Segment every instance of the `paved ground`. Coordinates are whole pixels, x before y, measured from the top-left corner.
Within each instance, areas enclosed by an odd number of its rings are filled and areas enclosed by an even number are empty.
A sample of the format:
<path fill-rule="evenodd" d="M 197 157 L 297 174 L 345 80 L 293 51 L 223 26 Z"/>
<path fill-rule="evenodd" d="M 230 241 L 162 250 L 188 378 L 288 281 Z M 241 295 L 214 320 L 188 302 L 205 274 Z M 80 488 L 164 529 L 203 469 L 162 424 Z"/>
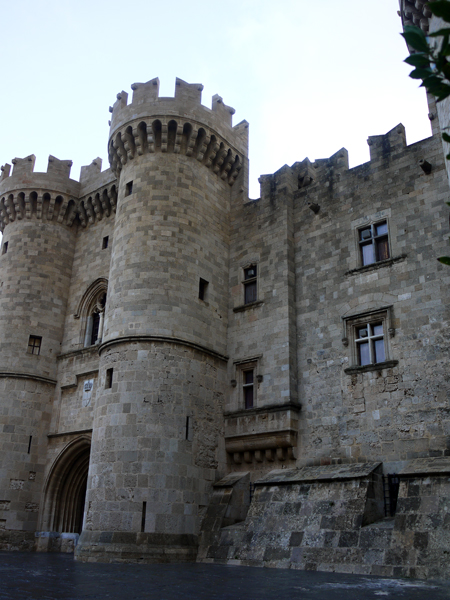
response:
<path fill-rule="evenodd" d="M 84 564 L 74 562 L 71 555 L 51 554 L 28 554 L 0 552 L 0 600 L 79 600 L 83 599 L 108 600 L 229 600 L 359 600 L 387 598 L 401 598 L 405 600 L 450 600 L 450 587 L 447 583 L 427 582 L 412 580 L 398 580 L 364 576 L 283 570 L 196 564 L 164 565 Z"/>

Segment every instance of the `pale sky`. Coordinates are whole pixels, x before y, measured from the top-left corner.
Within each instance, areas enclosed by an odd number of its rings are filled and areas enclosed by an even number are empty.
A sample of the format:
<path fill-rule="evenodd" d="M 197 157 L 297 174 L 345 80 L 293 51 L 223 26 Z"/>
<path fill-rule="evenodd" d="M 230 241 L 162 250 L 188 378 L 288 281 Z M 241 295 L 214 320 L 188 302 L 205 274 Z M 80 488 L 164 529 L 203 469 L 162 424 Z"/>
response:
<path fill-rule="evenodd" d="M 204 85 L 203 104 L 210 107 L 212 94 L 219 93 L 227 104 L 235 107 L 234 124 L 246 119 L 250 124 L 250 197 L 259 198 L 258 176 L 305 159 L 327 158 L 342 147 L 348 148 L 351 167 L 369 160 L 367 136 L 384 134 L 400 122 L 404 123 L 409 144 L 431 135 L 425 93 L 407 76 L 411 68 L 402 63 L 408 52 L 399 32 L 398 0 L 241 0 L 237 2 L 214 2 L 210 0 L 18 0 L 2 4 L 2 61 L 0 105 L 1 125 L 0 164 L 34 153 L 37 157 L 36 171 L 46 170 L 48 154 L 73 161 L 71 177 L 78 180 L 81 166 L 89 164 L 97 156 L 103 157 L 103 169 L 107 169 L 108 109 L 121 89 L 131 93 L 130 84 L 160 77 L 162 96 L 174 96 L 175 77 Z"/>

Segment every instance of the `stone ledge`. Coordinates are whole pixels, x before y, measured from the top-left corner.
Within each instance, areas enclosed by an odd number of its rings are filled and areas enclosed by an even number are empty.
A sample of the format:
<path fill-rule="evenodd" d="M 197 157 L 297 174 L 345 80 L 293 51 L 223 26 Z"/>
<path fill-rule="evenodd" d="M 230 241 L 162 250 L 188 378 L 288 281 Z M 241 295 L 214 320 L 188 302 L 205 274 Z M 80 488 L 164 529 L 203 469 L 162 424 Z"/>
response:
<path fill-rule="evenodd" d="M 233 312 L 237 313 L 238 312 L 242 312 L 250 309 L 255 308 L 264 304 L 264 301 L 260 300 L 253 302 L 233 308 Z"/>
<path fill-rule="evenodd" d="M 407 258 L 407 254 L 402 254 L 402 255 L 381 261 L 380 261 L 359 267 L 349 270 L 344 273 L 345 276 L 355 275 L 369 271 L 377 270 L 386 266 L 391 266 L 395 263 L 403 261 Z"/>
<path fill-rule="evenodd" d="M 237 411 L 231 412 L 224 412 L 224 417 L 239 417 L 243 416 L 245 417 L 249 416 L 263 413 L 276 412 L 288 410 L 301 411 L 301 405 L 294 403 L 287 403 L 285 404 L 278 404 L 270 405 L 259 407 L 255 407 L 248 409 L 241 409 Z"/>
<path fill-rule="evenodd" d="M 220 354 L 214 350 L 193 342 L 179 338 L 169 336 L 145 335 L 134 335 L 129 336 L 122 336 L 103 342 L 98 349 L 100 355 L 105 349 L 115 345 L 126 343 L 173 343 L 171 344 L 186 346 L 196 350 L 210 355 L 223 361 L 228 362 L 228 356 Z"/>
<path fill-rule="evenodd" d="M 74 350 L 69 351 L 65 353 L 62 353 L 57 356 L 57 360 L 61 360 L 79 356 L 88 355 L 86 356 L 94 355 L 98 355 L 99 345 L 91 345 L 93 346 L 88 346 Z"/>
<path fill-rule="evenodd" d="M 54 385 L 56 385 L 57 381 L 53 379 L 32 374 L 27 373 L 13 372 L 0 372 L 0 378 L 7 378 L 30 379 Z"/>
<path fill-rule="evenodd" d="M 362 366 L 354 366 L 344 369 L 345 374 L 356 374 L 365 372 L 378 371 L 383 369 L 392 368 L 398 365 L 398 360 L 392 360 L 388 361 Z"/>
<path fill-rule="evenodd" d="M 450 457 L 430 457 L 428 458 L 420 458 L 411 460 L 398 474 L 401 476 L 412 476 L 450 474 Z"/>
<path fill-rule="evenodd" d="M 257 450 L 262 450 L 294 447 L 297 443 L 297 431 L 291 429 L 286 430 L 274 431 L 269 431 L 261 433 L 232 436 L 225 437 L 225 447 L 227 452 L 232 454 L 240 452 L 253 452 Z"/>
<path fill-rule="evenodd" d="M 370 476 L 382 463 L 378 462 L 372 462 L 370 463 L 360 463 L 341 465 L 324 465 L 320 466 L 278 470 L 271 471 L 268 475 L 256 481 L 255 485 L 289 484 L 299 482 L 311 482 L 358 479 Z"/>

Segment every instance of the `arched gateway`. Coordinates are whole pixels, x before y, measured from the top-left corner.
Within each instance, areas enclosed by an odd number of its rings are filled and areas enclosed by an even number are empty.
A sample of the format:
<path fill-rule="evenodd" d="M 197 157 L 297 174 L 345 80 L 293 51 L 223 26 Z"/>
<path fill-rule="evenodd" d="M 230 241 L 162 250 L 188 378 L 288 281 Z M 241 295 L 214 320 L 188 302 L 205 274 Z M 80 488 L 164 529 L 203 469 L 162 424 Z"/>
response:
<path fill-rule="evenodd" d="M 52 541 L 51 545 L 58 549 L 61 544 L 61 534 L 80 534 L 82 530 L 84 509 L 91 443 L 90 437 L 84 435 L 71 442 L 64 448 L 55 461 L 49 473 L 45 487 L 44 498 L 44 508 L 42 517 L 40 537 L 49 540 L 38 545 L 38 549 L 43 549 Z M 72 539 L 77 536 L 67 536 Z"/>

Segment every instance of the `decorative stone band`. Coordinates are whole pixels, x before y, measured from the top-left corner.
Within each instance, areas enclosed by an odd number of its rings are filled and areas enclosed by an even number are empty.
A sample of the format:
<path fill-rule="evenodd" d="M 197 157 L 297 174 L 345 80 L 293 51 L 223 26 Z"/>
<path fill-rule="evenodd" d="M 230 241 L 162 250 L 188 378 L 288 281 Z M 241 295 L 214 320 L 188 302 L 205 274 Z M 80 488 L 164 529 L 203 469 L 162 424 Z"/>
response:
<path fill-rule="evenodd" d="M 14 372 L 0 372 L 0 378 L 5 378 L 26 379 L 30 379 L 41 382 L 46 383 L 53 385 L 57 385 L 57 381 L 53 379 L 32 374 L 28 373 Z"/>
<path fill-rule="evenodd" d="M 108 217 L 116 212 L 116 201 L 117 197 L 116 186 L 112 184 L 102 188 L 97 192 L 79 200 L 66 194 L 56 191 L 37 189 L 33 190 L 27 189 L 16 190 L 12 193 L 7 193 L 0 198 L 0 231 L 4 231 L 7 224 L 16 220 L 36 218 L 39 220 L 57 223 L 71 227 L 77 215 L 83 227 L 99 221 L 104 217 Z"/>
<path fill-rule="evenodd" d="M 297 444 L 297 431 L 290 429 L 289 430 L 269 431 L 261 433 L 225 437 L 225 446 L 227 453 L 232 454 L 235 464 L 242 464 L 243 461 L 247 463 L 252 463 L 254 458 L 256 462 L 261 462 L 265 459 L 271 463 L 276 459 L 283 461 L 287 459 L 296 459 L 295 452 Z"/>
<path fill-rule="evenodd" d="M 272 462 L 276 459 L 282 461 L 295 458 L 297 444 L 298 418 L 301 407 L 298 403 L 289 403 L 258 407 L 225 413 L 225 444 L 226 450 L 232 457 L 236 464 L 268 461 Z"/>
<path fill-rule="evenodd" d="M 2 232 L 8 223 L 18 220 L 25 219 L 31 219 L 33 214 L 36 219 L 56 222 L 71 227 L 77 214 L 77 199 L 56 191 L 23 189 L 21 190 L 16 190 L 12 193 L 6 194 L 0 198 L 0 229 Z"/>
<path fill-rule="evenodd" d="M 112 184 L 100 189 L 94 193 L 81 199 L 78 204 L 78 214 L 82 227 L 86 227 L 88 224 L 92 225 L 97 222 L 101 221 L 104 217 L 108 217 L 116 212 L 117 200 L 117 194 L 116 185 Z"/>
<path fill-rule="evenodd" d="M 213 350 L 202 345 L 179 338 L 167 336 L 137 335 L 133 336 L 123 336 L 109 340 L 101 344 L 98 348 L 99 356 L 106 349 L 112 346 L 120 344 L 140 342 L 149 343 L 168 343 L 186 346 L 210 355 L 223 361 L 227 362 L 229 357 L 221 354 Z"/>
<path fill-rule="evenodd" d="M 180 117 L 170 118 L 166 116 L 153 116 L 147 119 L 136 121 L 115 132 L 109 142 L 109 161 L 113 172 L 118 177 L 123 166 L 136 157 L 148 153 L 162 152 L 178 154 L 183 154 L 197 160 L 211 170 L 231 186 L 235 181 L 242 167 L 243 159 L 239 152 L 218 134 L 204 125 L 191 119 L 188 121 Z"/>

